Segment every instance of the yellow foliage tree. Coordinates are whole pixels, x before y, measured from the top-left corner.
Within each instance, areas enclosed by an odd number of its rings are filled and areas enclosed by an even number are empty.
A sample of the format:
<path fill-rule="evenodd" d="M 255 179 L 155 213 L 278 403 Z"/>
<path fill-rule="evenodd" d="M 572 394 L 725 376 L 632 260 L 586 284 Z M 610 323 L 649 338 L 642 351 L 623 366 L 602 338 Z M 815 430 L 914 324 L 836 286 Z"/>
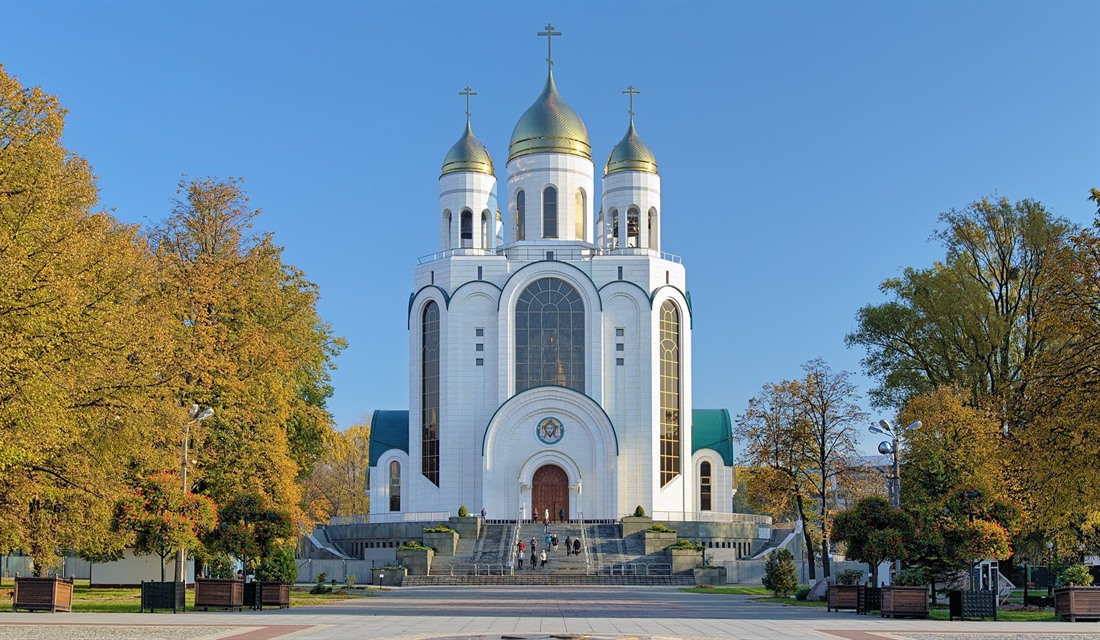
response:
<path fill-rule="evenodd" d="M 369 424 L 351 426 L 348 430 L 334 432 L 328 437 L 321 457 L 317 462 L 310 477 L 305 483 L 306 501 L 310 512 L 318 520 L 326 520 L 330 517 L 369 513 L 369 495 L 367 491 L 367 475 L 369 471 L 369 448 L 370 428 Z"/>

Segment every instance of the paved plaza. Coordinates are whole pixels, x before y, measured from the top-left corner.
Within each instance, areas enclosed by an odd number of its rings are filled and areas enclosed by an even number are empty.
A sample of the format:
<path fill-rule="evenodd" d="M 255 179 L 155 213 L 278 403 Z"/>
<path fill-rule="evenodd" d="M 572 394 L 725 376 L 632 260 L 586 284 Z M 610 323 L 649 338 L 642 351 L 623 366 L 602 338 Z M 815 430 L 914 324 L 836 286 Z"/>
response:
<path fill-rule="evenodd" d="M 751 597 L 684 593 L 673 587 L 444 587 L 392 589 L 375 597 L 283 610 L 172 614 L 0 613 L 0 639 L 53 640 L 266 640 L 298 638 L 345 640 L 379 638 L 418 640 L 450 638 L 477 639 L 605 638 L 674 639 L 692 640 L 706 638 L 756 639 L 817 638 L 852 640 L 1100 640 L 1100 623 L 1028 622 L 960 622 L 888 619 L 842 612 L 830 613 L 821 608 L 786 606 L 754 602 Z"/>

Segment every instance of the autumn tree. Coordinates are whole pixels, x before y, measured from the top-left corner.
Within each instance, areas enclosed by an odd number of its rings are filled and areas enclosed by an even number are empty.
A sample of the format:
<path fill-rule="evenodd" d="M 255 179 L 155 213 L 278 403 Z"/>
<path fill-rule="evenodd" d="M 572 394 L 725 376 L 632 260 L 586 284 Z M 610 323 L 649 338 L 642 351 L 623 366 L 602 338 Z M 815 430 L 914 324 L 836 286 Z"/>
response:
<path fill-rule="evenodd" d="M 156 554 L 161 560 L 161 581 L 165 581 L 165 563 L 167 558 L 181 548 L 194 546 L 216 526 L 217 514 L 214 502 L 208 497 L 185 491 L 181 485 L 179 476 L 173 472 L 158 472 L 152 474 L 139 484 L 132 493 L 119 500 L 115 505 L 112 520 L 112 530 L 125 532 L 132 536 L 128 541 L 137 554 Z"/>
<path fill-rule="evenodd" d="M 913 536 L 914 528 L 912 519 L 906 512 L 893 507 L 883 496 L 869 496 L 860 499 L 852 506 L 836 515 L 833 522 L 832 535 L 833 540 L 847 544 L 846 557 L 868 563 L 871 570 L 873 586 L 878 584 L 878 569 L 880 564 L 887 561 L 904 560 L 907 556 L 905 542 Z"/>
<path fill-rule="evenodd" d="M 0 66 L 0 345 L 0 532 L 0 553 L 18 547 L 33 556 L 37 574 L 56 561 L 60 548 L 73 549 L 93 555 L 110 554 L 120 549 L 119 536 L 110 531 L 111 508 L 127 486 L 126 476 L 132 469 L 159 465 L 156 443 L 163 441 L 163 425 L 177 423 L 182 413 L 168 395 L 165 370 L 168 318 L 154 301 L 159 296 L 147 247 L 136 229 L 119 223 L 106 213 L 93 211 L 99 195 L 89 162 L 60 145 L 66 111 L 40 88 L 24 88 Z"/>
<path fill-rule="evenodd" d="M 856 425 L 867 421 L 867 415 L 857 403 L 858 393 L 849 372 L 835 372 L 819 357 L 804 365 L 805 376 L 800 385 L 798 410 L 805 425 L 804 439 L 800 444 L 801 461 L 799 465 L 800 471 L 807 483 L 813 484 L 819 508 L 818 518 L 821 529 L 821 549 L 824 574 L 826 578 L 830 576 L 830 523 L 836 507 L 836 489 L 845 484 L 845 478 L 858 470 L 856 449 L 858 442 Z"/>
<path fill-rule="evenodd" d="M 880 381 L 870 393 L 873 404 L 880 407 L 901 406 L 911 395 L 931 393 L 939 385 L 950 384 L 969 392 L 971 404 L 983 403 L 1001 410 L 1006 424 L 1014 427 L 1027 421 L 1028 412 L 1022 403 L 1027 394 L 1023 368 L 1027 362 L 1048 349 L 1052 334 L 1037 322 L 1042 301 L 1050 290 L 1055 263 L 1073 229 L 1067 221 L 1055 217 L 1036 201 L 982 198 L 960 210 L 953 209 L 940 215 L 942 227 L 933 234 L 945 249 L 944 259 L 927 269 L 906 268 L 903 277 L 886 280 L 880 288 L 893 299 L 860 309 L 857 330 L 846 337 L 847 345 L 863 347 L 868 353 L 863 362 L 868 374 Z"/>
<path fill-rule="evenodd" d="M 251 208 L 238 180 L 204 179 L 180 182 L 179 196 L 168 219 L 150 234 L 162 284 L 173 304 L 175 364 L 180 372 L 175 389 L 179 398 L 215 408 L 214 418 L 191 429 L 198 461 L 196 487 L 224 506 L 237 496 L 255 492 L 301 521 L 299 474 L 311 467 L 333 422 L 324 404 L 333 391 L 328 381 L 333 358 L 344 346 L 317 314 L 318 290 L 299 269 L 285 263 L 270 234 L 256 234 L 251 230 L 259 211 Z"/>
<path fill-rule="evenodd" d="M 314 466 L 312 473 L 305 483 L 305 491 L 308 510 L 315 519 L 326 521 L 329 517 L 369 513 L 369 495 L 367 491 L 367 475 L 369 471 L 369 453 L 370 425 L 354 425 L 345 431 L 335 431 L 327 437 L 321 457 Z"/>
<path fill-rule="evenodd" d="M 218 509 L 218 523 L 205 538 L 205 544 L 210 550 L 231 555 L 239 559 L 247 570 L 254 568 L 258 562 L 270 558 L 280 550 L 297 531 L 290 512 L 275 505 L 273 501 L 256 492 L 239 494 Z"/>

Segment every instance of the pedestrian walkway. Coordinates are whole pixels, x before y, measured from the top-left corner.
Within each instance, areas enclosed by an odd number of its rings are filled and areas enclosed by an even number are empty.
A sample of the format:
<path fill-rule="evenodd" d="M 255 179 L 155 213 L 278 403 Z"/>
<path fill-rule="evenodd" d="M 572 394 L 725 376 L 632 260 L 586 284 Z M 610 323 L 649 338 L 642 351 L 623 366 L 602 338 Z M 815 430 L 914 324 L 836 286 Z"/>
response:
<path fill-rule="evenodd" d="M 669 639 L 696 640 L 716 638 L 740 640 L 817 638 L 843 640 L 1098 640 L 1100 623 L 939 621 L 885 619 L 848 613 L 829 613 L 820 608 L 787 606 L 755 602 L 751 597 L 685 593 L 671 587 L 478 587 L 393 588 L 376 597 L 282 610 L 172 614 L 0 613 L 0 640 L 154 640 L 183 638 L 187 640 L 260 640 L 293 639 L 358 640 L 384 638 L 399 640 L 520 638 L 530 640 L 548 637 Z"/>

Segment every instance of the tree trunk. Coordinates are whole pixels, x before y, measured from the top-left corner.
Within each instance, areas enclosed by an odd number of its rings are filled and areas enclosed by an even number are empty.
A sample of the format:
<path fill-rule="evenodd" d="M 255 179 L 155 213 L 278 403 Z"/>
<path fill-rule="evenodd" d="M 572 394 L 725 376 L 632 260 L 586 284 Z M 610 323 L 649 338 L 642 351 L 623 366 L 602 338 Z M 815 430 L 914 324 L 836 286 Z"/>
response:
<path fill-rule="evenodd" d="M 821 542 L 822 550 L 823 576 L 828 579 L 831 575 L 830 549 L 828 533 L 827 508 L 827 502 L 828 498 L 827 485 L 828 480 L 825 471 L 826 465 L 821 463 L 822 476 L 822 480 L 820 488 L 821 494 L 821 514 L 822 536 Z"/>
<path fill-rule="evenodd" d="M 816 568 L 814 558 L 815 551 L 813 542 L 810 536 L 804 512 L 804 506 L 801 494 L 796 494 L 796 501 L 799 517 L 803 524 L 803 528 L 804 542 L 807 554 L 808 570 L 808 579 L 812 582 L 816 582 Z"/>

